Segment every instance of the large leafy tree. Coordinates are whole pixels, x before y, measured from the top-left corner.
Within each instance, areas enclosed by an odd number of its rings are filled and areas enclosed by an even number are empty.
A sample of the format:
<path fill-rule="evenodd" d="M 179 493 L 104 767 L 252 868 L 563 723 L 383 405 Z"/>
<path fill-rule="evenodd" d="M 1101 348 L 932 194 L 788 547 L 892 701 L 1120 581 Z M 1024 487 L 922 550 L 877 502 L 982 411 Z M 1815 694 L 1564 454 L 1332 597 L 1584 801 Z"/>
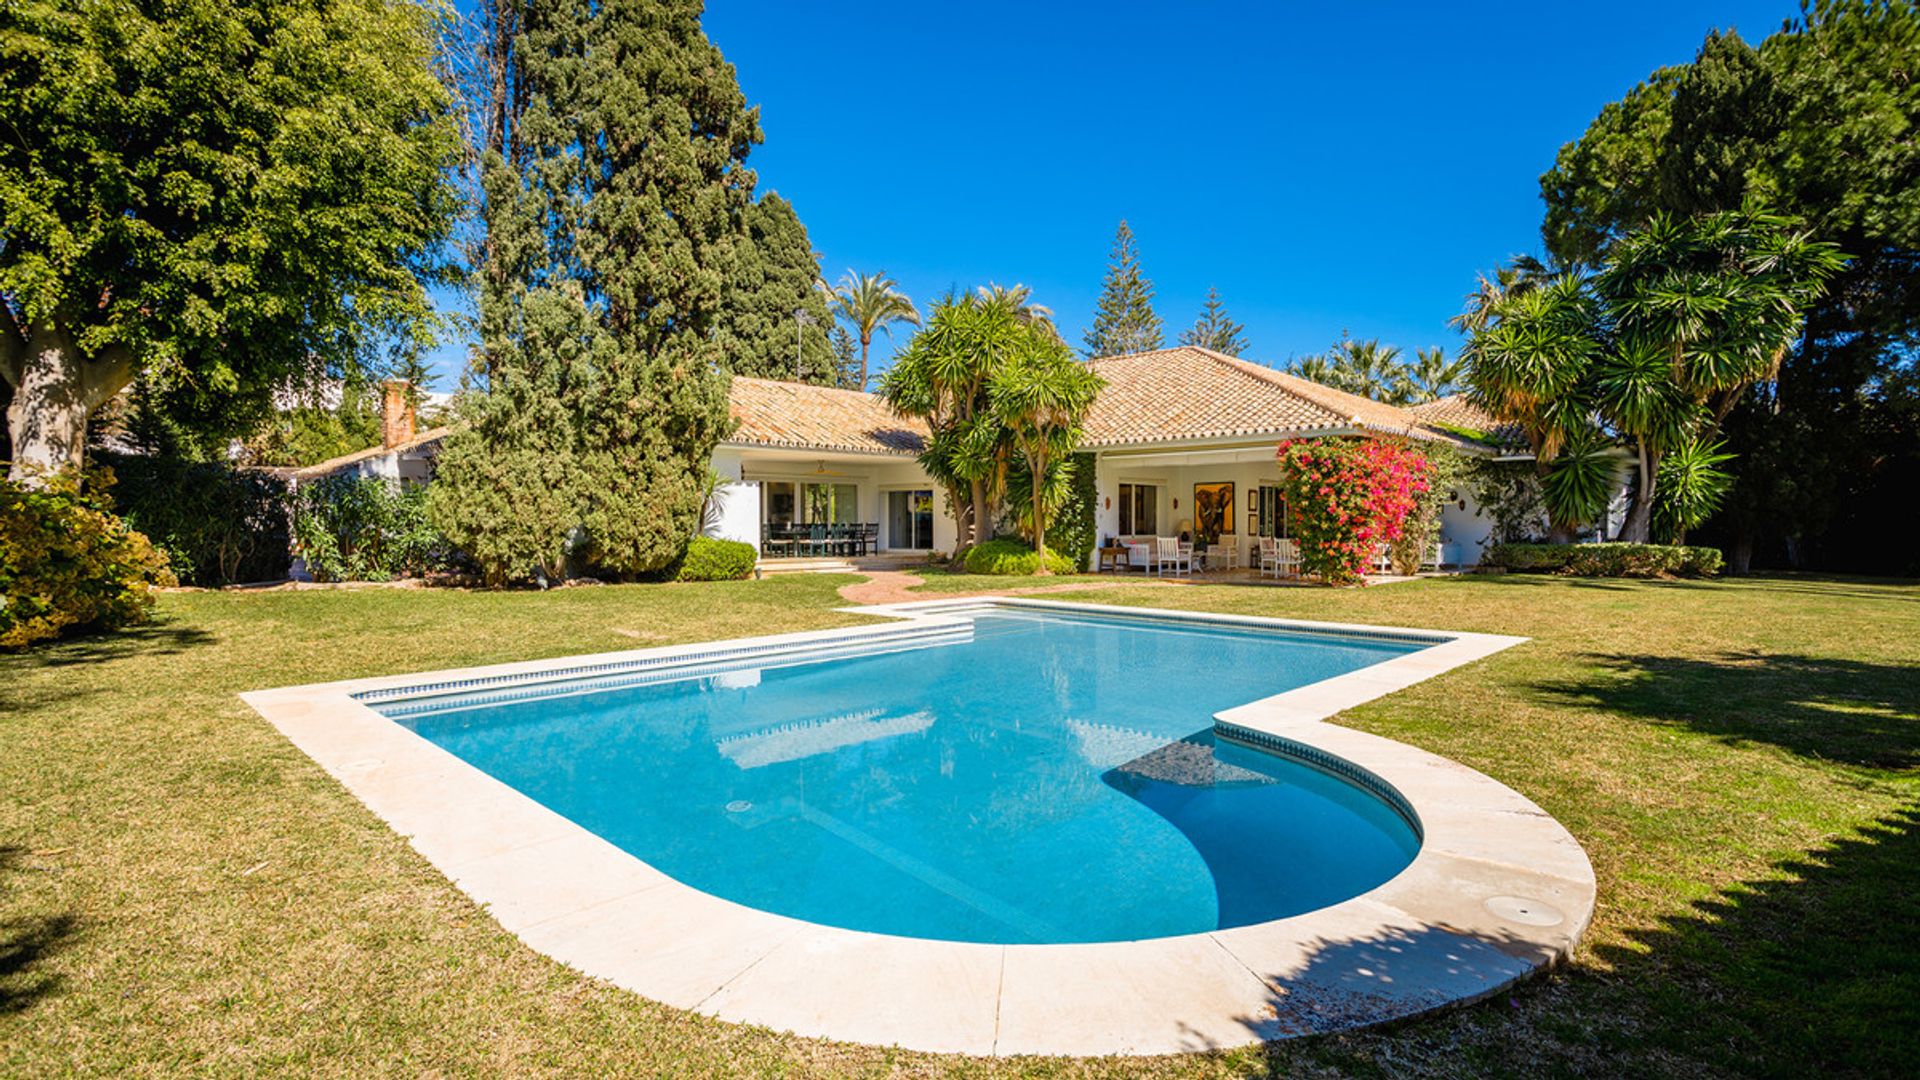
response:
<path fill-rule="evenodd" d="M 728 367 L 734 373 L 835 385 L 837 376 L 827 328 L 833 324 L 826 297 L 819 287 L 821 269 L 807 232 L 790 203 L 777 194 L 768 192 L 748 207 L 744 215 L 745 236 L 736 246 L 736 258 L 728 277 L 728 293 L 717 322 Z"/>
<path fill-rule="evenodd" d="M 480 266 L 483 394 L 468 402 L 472 422 L 447 448 L 448 465 L 441 483 L 521 492 L 528 507 L 541 484 L 559 495 L 572 512 L 539 516 L 479 490 L 463 505 L 494 508 L 488 517 L 459 525 L 519 539 L 488 550 L 526 550 L 519 563 L 489 567 L 501 575 L 529 565 L 552 569 L 553 556 L 582 525 L 592 561 L 608 573 L 627 575 L 657 571 L 678 557 L 698 522 L 708 459 L 727 422 L 722 352 L 716 329 L 724 312 L 754 181 L 743 160 L 761 133 L 729 66 L 699 28 L 700 3 L 608 0 L 593 4 L 554 2 L 516 4 L 500 80 L 483 82 L 503 98 L 502 123 L 483 152 L 485 262 Z M 516 467 L 490 472 L 472 459 L 491 453 Z"/>
<path fill-rule="evenodd" d="M 1846 539 L 1826 525 L 1840 514 L 1854 517 L 1859 536 L 1902 532 L 1915 517 L 1884 465 L 1916 453 L 1885 389 L 1910 362 L 1910 344 L 1920 333 L 1920 114 L 1920 80 L 1914 79 L 1914 57 L 1920 54 L 1920 9 L 1908 2 L 1818 0 L 1800 19 L 1752 49 L 1730 35 L 1710 36 L 1693 65 L 1659 71 L 1601 113 L 1580 139 L 1567 145 L 1541 183 L 1548 211 L 1542 233 L 1551 253 L 1563 259 L 1595 262 L 1612 243 L 1660 214 L 1760 206 L 1804 220 L 1816 238 L 1838 244 L 1852 261 L 1807 313 L 1806 331 L 1775 379 L 1758 382 L 1735 404 L 1725 424 L 1729 445 L 1740 453 L 1725 529 L 1736 570 L 1763 533 L 1783 542 L 1789 558 L 1798 558 L 1818 536 L 1837 553 Z M 1810 470 L 1823 470 L 1837 482 L 1810 485 L 1799 478 Z"/>
<path fill-rule="evenodd" d="M 897 323 L 920 324 L 920 314 L 910 299 L 898 289 L 898 283 L 883 272 L 862 275 L 849 269 L 830 293 L 835 313 L 852 326 L 860 345 L 857 388 L 864 390 L 870 377 L 869 348 L 875 332 L 887 332 L 891 337 L 891 326 Z"/>
<path fill-rule="evenodd" d="M 87 417 L 137 379 L 173 421 L 217 434 L 238 431 L 265 412 L 276 389 L 354 370 L 397 341 L 418 345 L 430 329 L 422 279 L 431 276 L 455 206 L 444 172 L 458 154 L 448 98 L 431 65 L 441 14 L 430 6 L 382 1 L 182 0 L 76 4 L 23 0 L 0 7 L 0 273 L 0 376 L 14 388 L 8 424 L 15 477 L 81 465 Z"/>
<path fill-rule="evenodd" d="M 1094 320 L 1084 338 L 1086 357 L 1095 358 L 1159 349 L 1162 344 L 1162 325 L 1152 306 L 1154 287 L 1142 272 L 1132 230 L 1123 219 L 1118 226 Z"/>
<path fill-rule="evenodd" d="M 1182 332 L 1180 339 L 1181 344 L 1201 347 L 1230 356 L 1239 357 L 1247 347 L 1243 324 L 1233 321 L 1227 313 L 1216 287 L 1210 287 L 1200 315 L 1193 326 Z"/>

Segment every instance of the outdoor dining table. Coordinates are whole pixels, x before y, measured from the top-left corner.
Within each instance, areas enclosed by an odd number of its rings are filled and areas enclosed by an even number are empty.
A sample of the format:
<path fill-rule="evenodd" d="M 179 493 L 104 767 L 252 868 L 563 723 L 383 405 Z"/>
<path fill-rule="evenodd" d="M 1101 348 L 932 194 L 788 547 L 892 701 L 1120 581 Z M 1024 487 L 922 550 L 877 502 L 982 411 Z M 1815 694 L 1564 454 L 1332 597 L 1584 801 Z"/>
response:
<path fill-rule="evenodd" d="M 876 553 L 878 544 L 878 523 L 768 523 L 763 526 L 763 552 L 773 556 L 817 556 L 821 555 L 854 556 Z"/>

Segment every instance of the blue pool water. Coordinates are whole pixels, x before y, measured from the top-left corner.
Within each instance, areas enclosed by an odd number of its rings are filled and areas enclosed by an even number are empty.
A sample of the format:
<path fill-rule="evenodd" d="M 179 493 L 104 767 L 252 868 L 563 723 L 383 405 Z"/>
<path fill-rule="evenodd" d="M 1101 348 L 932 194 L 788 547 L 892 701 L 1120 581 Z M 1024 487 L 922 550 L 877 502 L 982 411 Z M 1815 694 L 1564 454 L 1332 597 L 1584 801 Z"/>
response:
<path fill-rule="evenodd" d="M 1293 760 L 1213 739 L 1213 712 L 1420 649 L 1420 644 L 1014 609 L 977 613 L 971 640 L 650 683 L 487 703 L 455 697 L 380 702 L 375 707 L 509 785 L 685 883 L 736 902 L 819 923 L 915 937 L 997 943 L 1133 940 L 1249 924 L 1320 908 L 1373 888 L 1408 865 L 1420 844 L 1408 822 L 1372 793 Z"/>

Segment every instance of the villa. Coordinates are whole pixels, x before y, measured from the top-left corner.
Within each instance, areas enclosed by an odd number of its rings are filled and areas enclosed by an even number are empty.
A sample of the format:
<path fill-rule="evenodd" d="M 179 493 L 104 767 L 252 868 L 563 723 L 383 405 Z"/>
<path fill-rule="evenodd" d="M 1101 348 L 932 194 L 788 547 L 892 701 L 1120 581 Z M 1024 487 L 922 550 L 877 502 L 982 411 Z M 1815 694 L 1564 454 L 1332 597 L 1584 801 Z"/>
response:
<path fill-rule="evenodd" d="M 1474 433 L 1495 427 L 1490 418 L 1458 395 L 1410 409 L 1389 405 L 1204 348 L 1183 346 L 1093 360 L 1091 365 L 1106 384 L 1086 419 L 1081 451 L 1095 458 L 1096 534 L 1103 539 L 1189 535 L 1198 543 L 1231 549 L 1233 565 L 1247 567 L 1259 538 L 1291 535 L 1275 451 L 1287 439 L 1376 434 L 1442 445 L 1485 458 L 1513 452 Z M 704 534 L 751 544 L 770 565 L 799 549 L 781 539 L 805 535 L 816 525 L 857 537 L 861 552 L 898 555 L 955 550 L 957 525 L 945 492 L 917 462 L 929 435 L 923 420 L 899 415 L 875 393 L 741 376 L 731 380 L 730 407 L 737 426 L 713 454 L 713 469 L 727 480 L 712 500 Z M 418 432 L 404 395 L 388 387 L 382 445 L 286 473 L 295 483 L 343 473 L 425 483 L 447 427 Z M 1462 567 L 1477 564 L 1493 528 L 1467 490 L 1449 493 L 1435 564 Z"/>
<path fill-rule="evenodd" d="M 1095 455 L 1098 536 L 1111 537 L 1189 534 L 1234 548 L 1243 567 L 1258 537 L 1289 535 L 1275 451 L 1287 439 L 1372 434 L 1437 443 L 1489 458 L 1503 451 L 1464 432 L 1493 425 L 1459 396 L 1410 409 L 1388 405 L 1206 349 L 1184 346 L 1091 361 L 1106 385 L 1086 420 L 1081 450 Z M 714 454 L 714 469 L 729 479 L 706 533 L 753 544 L 767 556 L 766 540 L 796 525 L 876 523 L 879 552 L 952 551 L 957 529 L 944 492 L 917 463 L 928 432 L 919 419 L 900 417 L 873 393 L 736 376 L 730 393 L 737 429 Z M 1492 529 L 1466 491 L 1453 492 L 1443 522 L 1439 563 L 1475 565 Z"/>

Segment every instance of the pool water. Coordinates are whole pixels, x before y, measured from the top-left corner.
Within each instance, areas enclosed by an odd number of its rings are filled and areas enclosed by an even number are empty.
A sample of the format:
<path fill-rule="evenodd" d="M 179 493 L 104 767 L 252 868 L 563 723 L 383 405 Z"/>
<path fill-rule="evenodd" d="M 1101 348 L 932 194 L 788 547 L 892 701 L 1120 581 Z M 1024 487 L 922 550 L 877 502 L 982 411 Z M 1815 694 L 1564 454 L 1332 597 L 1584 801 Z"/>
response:
<path fill-rule="evenodd" d="M 658 676 L 507 701 L 453 697 L 392 700 L 374 706 L 459 757 L 686 884 L 742 904 L 827 925 L 923 938 L 994 943 L 1048 943 L 1134 940 L 1251 924 L 1328 906 L 1381 884 L 1412 861 L 1420 840 L 1403 816 L 1369 791 L 1299 762 L 1213 738 L 1212 713 L 1422 648 L 1418 643 L 1007 608 L 975 613 L 971 640 L 661 681 Z"/>

